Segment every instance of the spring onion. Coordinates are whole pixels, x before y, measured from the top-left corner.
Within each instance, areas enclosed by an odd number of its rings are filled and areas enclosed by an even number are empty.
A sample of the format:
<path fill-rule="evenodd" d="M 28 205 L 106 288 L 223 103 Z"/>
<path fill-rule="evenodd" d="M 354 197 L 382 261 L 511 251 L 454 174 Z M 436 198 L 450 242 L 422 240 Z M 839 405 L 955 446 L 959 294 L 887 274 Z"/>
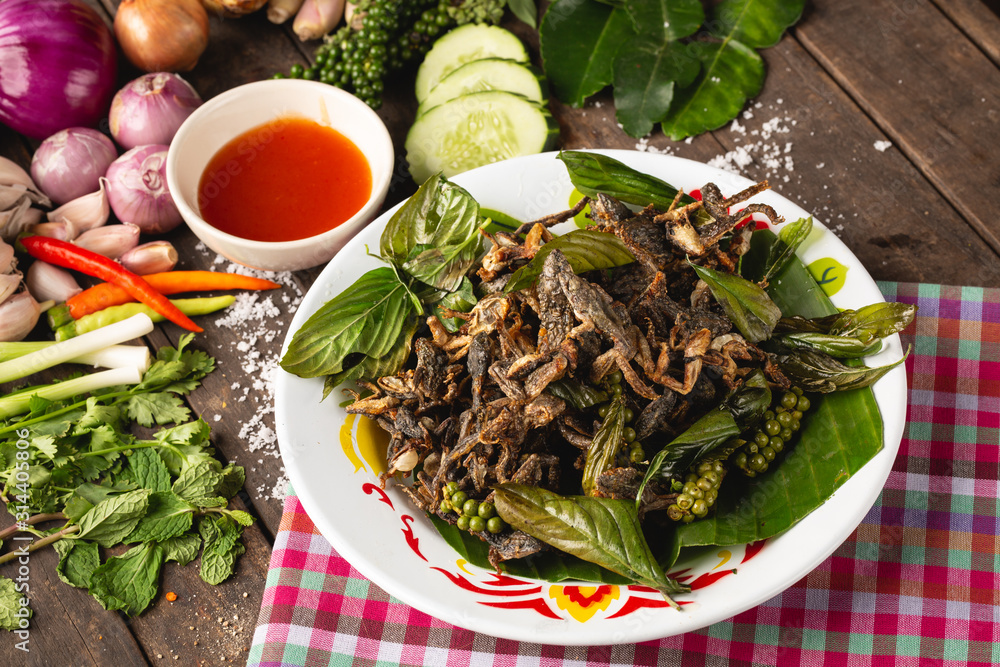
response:
<path fill-rule="evenodd" d="M 0 362 L 0 383 L 16 380 L 91 352 L 145 335 L 153 330 L 153 322 L 146 314 L 138 314 L 125 320 L 56 344 L 18 358 Z M 136 368 L 136 376 L 140 372 Z"/>
<path fill-rule="evenodd" d="M 72 358 L 66 363 L 72 363 L 107 368 L 135 367 L 143 372 L 148 369 L 151 363 L 151 356 L 148 348 L 142 345 L 111 345 L 111 346 Z M 0 362 L 18 358 L 45 348 L 58 344 L 54 341 L 21 341 L 17 342 L 0 343 Z"/>
<path fill-rule="evenodd" d="M 56 401 L 114 386 L 138 384 L 141 380 L 142 373 L 137 367 L 126 367 L 106 370 L 40 387 L 35 387 L 25 391 L 17 392 L 0 399 L 0 419 L 5 419 L 29 411 L 32 398 L 37 397 L 51 401 Z M 8 363 L 20 361 L 16 359 Z"/>

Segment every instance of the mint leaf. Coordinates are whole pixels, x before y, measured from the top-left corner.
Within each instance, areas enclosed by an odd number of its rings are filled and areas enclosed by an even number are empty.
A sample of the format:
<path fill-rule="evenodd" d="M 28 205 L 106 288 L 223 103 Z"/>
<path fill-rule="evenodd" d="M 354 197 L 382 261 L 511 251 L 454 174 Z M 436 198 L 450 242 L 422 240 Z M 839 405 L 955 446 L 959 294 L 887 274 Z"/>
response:
<path fill-rule="evenodd" d="M 150 448 L 135 449 L 128 459 L 128 464 L 131 477 L 138 486 L 154 492 L 170 490 L 171 485 L 170 474 L 163 461 L 154 449 Z"/>
<path fill-rule="evenodd" d="M 237 557 L 246 551 L 244 547 L 238 540 L 242 532 L 240 525 L 233 519 L 224 515 L 218 516 L 205 516 L 199 523 L 199 532 L 204 541 L 204 546 L 201 559 L 200 575 L 203 580 L 213 585 L 217 585 L 232 575 Z"/>
<path fill-rule="evenodd" d="M 145 488 L 111 496 L 97 504 L 79 520 L 80 531 L 76 538 L 88 538 L 107 548 L 121 542 L 135 527 L 148 510 L 150 491 Z"/>
<path fill-rule="evenodd" d="M 228 499 L 236 495 L 243 486 L 245 482 L 245 471 L 243 467 L 231 463 L 222 470 L 220 481 L 214 490 L 214 495 Z"/>
<path fill-rule="evenodd" d="M 163 541 L 161 545 L 164 551 L 164 557 L 165 561 L 174 561 L 183 566 L 189 563 L 197 556 L 203 540 L 199 534 L 189 533 Z"/>
<path fill-rule="evenodd" d="M 183 468 L 180 474 L 173 484 L 172 491 L 179 497 L 187 500 L 215 496 L 214 491 L 224 479 L 221 470 L 221 465 L 216 459 L 204 459 Z"/>
<path fill-rule="evenodd" d="M 131 617 L 142 612 L 156 595 L 160 571 L 164 561 L 164 550 L 160 545 L 153 543 L 145 543 L 129 550 L 120 556 L 109 558 L 105 563 L 94 570 L 90 580 L 89 591 L 101 604 L 106 610 L 121 610 Z"/>
<path fill-rule="evenodd" d="M 60 557 L 56 570 L 58 577 L 64 582 L 75 587 L 87 589 L 93 572 L 100 565 L 98 543 L 81 540 L 64 540 L 54 542 L 53 547 Z"/>
<path fill-rule="evenodd" d="M 32 611 L 30 607 L 21 605 L 22 601 L 27 602 L 26 596 L 22 593 L 17 591 L 14 581 L 5 577 L 0 577 L 0 628 L 13 631 L 27 627 L 27 619 L 31 617 Z"/>
<path fill-rule="evenodd" d="M 182 535 L 191 528 L 193 520 L 193 514 L 197 507 L 169 491 L 153 492 L 149 497 L 149 506 L 146 513 L 135 528 L 123 541 L 127 543 L 156 541 L 160 542 Z"/>

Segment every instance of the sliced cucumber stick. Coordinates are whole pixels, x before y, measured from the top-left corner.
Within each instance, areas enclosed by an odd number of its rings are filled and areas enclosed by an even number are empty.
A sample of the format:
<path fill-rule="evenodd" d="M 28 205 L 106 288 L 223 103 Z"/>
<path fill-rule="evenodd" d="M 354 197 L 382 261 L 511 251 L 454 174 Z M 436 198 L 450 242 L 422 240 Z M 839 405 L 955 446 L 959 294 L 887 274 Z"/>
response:
<path fill-rule="evenodd" d="M 435 85 L 451 72 L 466 63 L 487 58 L 502 58 L 527 63 L 529 59 L 525 47 L 515 35 L 502 28 L 481 24 L 467 24 L 453 30 L 437 40 L 426 56 L 418 71 L 416 79 L 416 95 L 418 102 L 423 102 Z"/>
<path fill-rule="evenodd" d="M 553 148 L 558 137 L 558 126 L 546 109 L 515 94 L 499 91 L 487 91 L 464 95 L 432 108 L 416 119 L 407 136 L 405 146 L 412 176 L 417 183 L 422 183 L 431 175 L 439 171 L 446 176 L 451 176 L 479 166 L 522 155 L 538 153 Z"/>
<path fill-rule="evenodd" d="M 533 66 L 512 60 L 496 58 L 487 58 L 466 63 L 445 76 L 430 92 L 420 105 L 417 114 L 421 115 L 430 109 L 453 99 L 469 93 L 497 90 L 515 93 L 542 105 L 548 100 L 545 92 L 544 76 L 541 71 Z"/>

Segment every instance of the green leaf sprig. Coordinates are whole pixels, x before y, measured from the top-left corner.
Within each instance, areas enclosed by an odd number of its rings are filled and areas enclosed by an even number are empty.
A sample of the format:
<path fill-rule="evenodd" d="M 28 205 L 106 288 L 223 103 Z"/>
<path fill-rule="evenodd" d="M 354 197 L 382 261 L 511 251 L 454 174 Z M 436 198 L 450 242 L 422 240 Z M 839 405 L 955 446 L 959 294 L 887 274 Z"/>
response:
<path fill-rule="evenodd" d="M 560 0 L 551 4 L 540 23 L 539 34 L 544 68 L 557 97 L 571 106 L 581 107 L 588 97 L 613 84 L 617 119 L 631 137 L 645 136 L 659 122 L 664 132 L 675 141 L 716 129 L 736 117 L 746 102 L 760 91 L 765 76 L 763 61 L 756 51 L 777 44 L 785 30 L 799 21 L 806 0 L 721 0 L 706 15 L 701 0 L 625 0 L 605 3 L 600 0 Z"/>
<path fill-rule="evenodd" d="M 128 388 L 114 388 L 74 401 L 34 401 L 31 413 L 0 425 L 0 496 L 18 523 L 0 533 L 0 538 L 18 532 L 35 535 L 28 552 L 52 545 L 60 557 L 55 573 L 67 584 L 88 590 L 106 609 L 139 615 L 157 595 L 162 564 L 171 560 L 186 564 L 202 553 L 202 578 L 213 585 L 232 575 L 236 557 L 242 552 L 241 529 L 254 521 L 245 511 L 226 508 L 245 482 L 244 468 L 232 464 L 225 466 L 214 456 L 208 424 L 202 420 L 187 421 L 191 415 L 179 397 L 193 391 L 215 366 L 214 359 L 202 352 L 186 348 L 192 337 L 185 335 L 176 348 L 162 347 L 140 383 Z M 7 627 L 4 614 L 19 602 L 6 595 L 8 579 L 0 577 L 0 626 Z M 146 427 L 161 426 L 148 440 L 137 439 L 131 432 L 132 422 Z M 101 561 L 101 550 L 124 544 L 134 544 L 128 551 Z M 33 525 L 60 520 L 63 524 L 45 532 Z M 18 551 L 0 555 L 0 564 L 17 559 Z"/>

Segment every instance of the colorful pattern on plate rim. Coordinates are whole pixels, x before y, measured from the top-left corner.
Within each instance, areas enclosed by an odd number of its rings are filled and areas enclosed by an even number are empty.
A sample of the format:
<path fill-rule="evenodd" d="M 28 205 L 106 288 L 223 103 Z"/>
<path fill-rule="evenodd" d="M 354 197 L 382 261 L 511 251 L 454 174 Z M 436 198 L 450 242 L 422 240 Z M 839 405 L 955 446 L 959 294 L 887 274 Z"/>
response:
<path fill-rule="evenodd" d="M 440 573 L 456 586 L 474 595 L 480 605 L 501 609 L 530 610 L 544 617 L 557 620 L 573 620 L 584 623 L 594 618 L 613 619 L 624 617 L 642 609 L 669 607 L 660 592 L 642 585 L 576 584 L 555 584 L 516 577 L 501 573 L 482 570 L 458 557 L 453 570 L 427 564 L 429 568 Z M 385 470 L 385 459 L 388 437 L 373 421 L 352 414 L 347 416 L 340 432 L 340 444 L 348 460 L 355 468 L 355 473 L 366 472 L 376 477 Z M 708 571 L 697 575 L 686 569 L 670 572 L 672 578 L 689 584 L 693 590 L 701 589 L 737 572 L 732 563 L 735 554 L 727 547 L 717 552 L 718 563 Z M 362 492 L 398 515 L 404 540 L 415 556 L 427 562 L 420 548 L 419 539 L 413 532 L 414 516 L 399 511 L 389 496 L 378 484 L 367 481 L 361 484 Z M 763 541 L 735 548 L 745 550 L 738 564 L 746 563 L 765 546 Z M 679 599 L 677 604 L 684 605 L 692 601 Z"/>

